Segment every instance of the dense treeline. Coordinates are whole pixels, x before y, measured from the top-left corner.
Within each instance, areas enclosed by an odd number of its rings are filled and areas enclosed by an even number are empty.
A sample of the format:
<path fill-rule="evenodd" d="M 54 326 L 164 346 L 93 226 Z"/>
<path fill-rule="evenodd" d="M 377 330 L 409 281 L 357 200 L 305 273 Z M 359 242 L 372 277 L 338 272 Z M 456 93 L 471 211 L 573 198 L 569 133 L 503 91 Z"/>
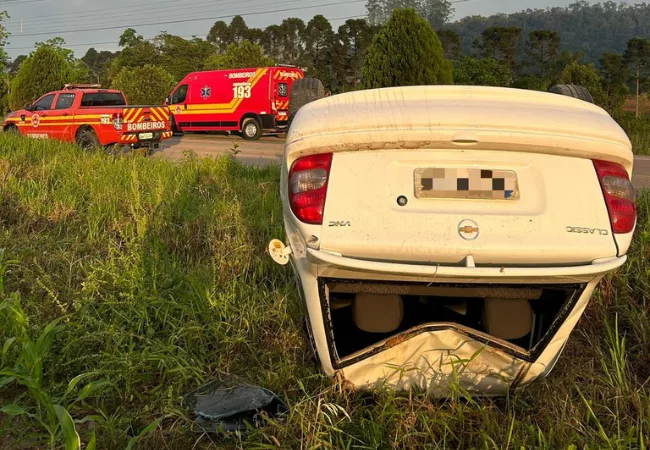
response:
<path fill-rule="evenodd" d="M 628 42 L 632 37 L 650 37 L 650 4 L 645 2 L 634 4 L 619 3 L 612 1 L 591 4 L 585 0 L 577 0 L 567 7 L 557 7 L 542 9 L 531 9 L 511 14 L 498 14 L 487 17 L 477 16 L 470 16 L 448 26 L 460 36 L 463 52 L 471 54 L 475 38 L 479 38 L 482 32 L 491 27 L 513 27 L 520 28 L 524 36 L 535 30 L 549 30 L 557 32 L 561 37 L 561 50 L 583 53 L 587 62 L 596 64 L 603 53 L 621 53 L 625 51 Z M 520 55 L 524 53 L 524 46 L 519 46 Z"/>
<path fill-rule="evenodd" d="M 289 18 L 263 29 L 250 28 L 240 15 L 228 22 L 218 21 L 207 32 L 205 38 L 186 39 L 164 32 L 148 40 L 129 28 L 120 36 L 118 52 L 89 50 L 81 59 L 76 59 L 60 37 L 38 44 L 31 56 L 20 55 L 12 63 L 4 55 L 5 77 L 4 107 L 18 108 L 35 95 L 34 87 L 56 89 L 62 77 L 72 82 L 94 82 L 123 89 L 133 102 L 162 101 L 170 86 L 191 71 L 226 68 L 238 68 L 277 64 L 297 65 L 322 81 L 328 90 L 335 93 L 378 85 L 377 67 L 396 61 L 393 74 L 382 74 L 388 84 L 446 83 L 484 85 L 517 87 L 544 90 L 559 82 L 583 84 L 591 90 L 597 102 L 611 111 L 620 107 L 630 93 L 643 93 L 648 86 L 648 73 L 650 69 L 650 44 L 637 36 L 647 36 L 650 29 L 650 8 L 647 4 L 627 5 L 608 2 L 591 5 L 583 0 L 564 8 L 552 8 L 486 17 L 473 16 L 448 24 L 453 12 L 452 4 L 445 0 L 368 0 L 368 19 L 350 19 L 336 29 L 324 16 L 318 15 L 306 22 L 297 18 Z M 387 58 L 387 23 L 396 9 L 410 6 L 422 21 L 395 26 L 400 58 Z M 404 67 L 431 72 L 419 81 L 408 79 Z M 42 72 L 43 62 L 56 61 L 59 69 L 56 74 Z M 412 34 L 399 30 L 401 25 L 408 29 L 416 24 L 420 38 L 412 39 Z M 453 66 L 453 75 L 432 75 L 448 65 Z M 154 76 L 135 76 L 145 73 L 145 66 Z M 436 33 L 419 28 L 424 23 Z M 35 63 L 36 56 L 44 60 Z"/>

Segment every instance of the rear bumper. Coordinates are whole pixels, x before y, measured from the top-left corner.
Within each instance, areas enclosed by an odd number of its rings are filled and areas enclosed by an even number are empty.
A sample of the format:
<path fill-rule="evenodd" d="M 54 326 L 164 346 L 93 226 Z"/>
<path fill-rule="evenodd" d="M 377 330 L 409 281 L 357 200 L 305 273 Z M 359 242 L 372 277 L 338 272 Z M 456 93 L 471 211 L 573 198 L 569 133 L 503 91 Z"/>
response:
<path fill-rule="evenodd" d="M 172 137 L 174 133 L 171 131 L 157 131 L 153 132 L 131 133 L 125 133 L 120 136 L 120 144 L 128 144 L 141 147 L 158 148 L 161 142 Z M 152 133 L 153 135 L 152 139 L 139 140 L 139 135 L 144 133 Z"/>
<path fill-rule="evenodd" d="M 608 273 L 622 266 L 627 260 L 627 256 L 598 260 L 588 265 L 548 267 L 474 267 L 470 261 L 464 266 L 421 265 L 370 261 L 344 257 L 324 251 L 314 250 L 307 248 L 307 260 L 312 263 L 339 269 L 389 275 L 420 277 L 439 277 L 447 279 L 501 279 L 523 278 L 521 279 L 536 278 L 593 277 Z"/>

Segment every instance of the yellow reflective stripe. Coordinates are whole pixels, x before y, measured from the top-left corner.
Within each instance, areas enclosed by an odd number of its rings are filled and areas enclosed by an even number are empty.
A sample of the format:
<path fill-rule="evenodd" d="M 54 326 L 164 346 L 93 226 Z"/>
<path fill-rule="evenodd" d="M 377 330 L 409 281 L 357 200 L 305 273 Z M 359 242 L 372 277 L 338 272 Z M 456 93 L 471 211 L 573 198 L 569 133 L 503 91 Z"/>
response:
<path fill-rule="evenodd" d="M 160 108 L 160 113 L 164 118 L 165 120 L 169 120 L 170 114 L 170 110 L 167 108 Z"/>
<path fill-rule="evenodd" d="M 152 108 L 151 111 L 151 115 L 153 115 L 156 120 L 159 121 L 164 121 L 164 119 L 162 118 L 157 110 L 157 108 Z"/>
<path fill-rule="evenodd" d="M 230 114 L 234 113 L 244 100 L 242 97 L 238 99 L 234 99 L 228 104 L 214 104 L 192 105 L 188 105 L 188 110 L 183 111 L 181 115 L 190 114 L 194 115 L 199 114 Z M 259 69 L 255 76 L 251 77 L 248 81 L 251 85 L 252 90 L 260 80 L 265 76 L 269 69 L 266 69 Z"/>
<path fill-rule="evenodd" d="M 242 97 L 238 99 L 234 99 L 228 104 L 188 105 L 188 110 L 183 111 L 181 115 L 216 114 L 230 114 L 234 113 L 244 100 Z M 250 85 L 252 90 L 260 80 L 265 76 L 269 69 L 259 69 L 257 74 L 249 79 Z"/>
<path fill-rule="evenodd" d="M 81 125 L 83 123 L 76 122 L 64 122 L 48 123 L 44 123 L 40 122 L 38 127 L 34 127 L 37 128 L 44 126 L 62 126 L 77 125 Z M 85 124 L 95 125 L 99 125 L 102 123 L 100 122 L 95 122 L 89 121 L 91 122 L 83 122 L 84 125 Z"/>
<path fill-rule="evenodd" d="M 143 108 L 139 108 L 134 116 L 132 116 L 131 121 L 134 121 L 141 122 L 144 118 L 143 114 L 142 116 Z"/>
<path fill-rule="evenodd" d="M 127 122 L 131 120 L 137 113 L 138 109 L 136 108 L 132 108 L 128 110 L 127 111 L 124 118 L 124 122 Z"/>

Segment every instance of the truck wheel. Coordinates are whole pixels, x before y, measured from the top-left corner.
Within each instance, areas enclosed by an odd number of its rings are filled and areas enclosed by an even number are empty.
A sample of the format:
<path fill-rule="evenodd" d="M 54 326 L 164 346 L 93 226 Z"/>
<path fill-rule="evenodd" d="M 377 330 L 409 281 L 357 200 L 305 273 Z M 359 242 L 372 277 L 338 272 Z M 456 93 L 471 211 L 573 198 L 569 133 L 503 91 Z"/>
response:
<path fill-rule="evenodd" d="M 90 127 L 82 127 L 77 133 L 76 138 L 76 142 L 82 149 L 87 151 L 92 150 L 101 146 L 101 145 L 94 130 Z"/>
<path fill-rule="evenodd" d="M 551 87 L 549 92 L 553 93 L 567 96 L 582 100 L 586 102 L 594 104 L 593 98 L 589 91 L 583 86 L 575 85 L 561 84 Z"/>
<path fill-rule="evenodd" d="M 249 117 L 244 120 L 242 124 L 242 137 L 247 140 L 258 140 L 262 135 L 262 128 L 259 122 L 256 118 Z"/>
<path fill-rule="evenodd" d="M 321 81 L 315 78 L 306 78 L 296 80 L 291 86 L 289 105 L 289 119 L 288 126 L 290 126 L 293 119 L 298 110 L 308 103 L 323 98 L 325 94 L 324 87 Z"/>

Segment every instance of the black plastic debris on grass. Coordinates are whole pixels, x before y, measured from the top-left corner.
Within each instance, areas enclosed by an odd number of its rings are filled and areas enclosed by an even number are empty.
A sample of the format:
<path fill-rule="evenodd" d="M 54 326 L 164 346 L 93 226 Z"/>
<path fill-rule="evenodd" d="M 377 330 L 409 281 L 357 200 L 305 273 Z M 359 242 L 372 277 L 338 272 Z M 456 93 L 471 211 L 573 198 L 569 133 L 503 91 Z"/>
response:
<path fill-rule="evenodd" d="M 260 414 L 265 414 L 269 416 L 274 416 L 288 412 L 288 408 L 273 392 L 261 387 L 244 383 L 239 383 L 236 379 L 227 381 L 213 381 L 192 392 L 185 395 L 184 399 L 195 418 L 194 422 L 205 432 L 227 432 L 246 431 L 249 426 L 257 426 Z"/>

